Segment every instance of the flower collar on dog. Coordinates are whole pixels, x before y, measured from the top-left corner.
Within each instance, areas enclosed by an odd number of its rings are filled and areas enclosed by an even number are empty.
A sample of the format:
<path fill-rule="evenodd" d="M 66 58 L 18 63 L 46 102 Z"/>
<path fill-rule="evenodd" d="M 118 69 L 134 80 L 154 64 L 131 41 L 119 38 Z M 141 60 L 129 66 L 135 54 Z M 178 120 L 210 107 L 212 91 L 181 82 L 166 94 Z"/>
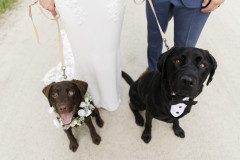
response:
<path fill-rule="evenodd" d="M 61 119 L 59 115 L 56 111 L 54 107 L 50 107 L 48 112 L 52 114 L 54 112 L 56 114 L 56 118 L 53 121 L 54 125 L 58 128 L 60 128 L 61 125 L 64 130 L 66 130 L 70 128 L 70 127 L 81 126 L 82 122 L 83 124 L 86 116 L 87 118 L 92 112 L 95 108 L 90 102 L 92 102 L 92 98 L 91 97 L 87 92 L 84 97 L 84 100 L 81 102 L 79 107 L 82 108 L 78 110 L 78 115 L 77 117 L 73 117 L 72 122 L 70 124 L 66 125 L 63 124 Z"/>

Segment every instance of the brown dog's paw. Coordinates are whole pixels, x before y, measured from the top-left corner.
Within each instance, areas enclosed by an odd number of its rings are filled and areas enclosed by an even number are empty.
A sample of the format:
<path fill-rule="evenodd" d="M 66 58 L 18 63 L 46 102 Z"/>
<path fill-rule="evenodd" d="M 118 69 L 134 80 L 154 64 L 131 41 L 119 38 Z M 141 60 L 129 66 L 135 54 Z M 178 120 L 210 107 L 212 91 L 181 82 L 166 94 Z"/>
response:
<path fill-rule="evenodd" d="M 97 126 L 98 125 L 101 129 L 104 125 L 104 121 L 100 118 L 96 119 Z"/>
<path fill-rule="evenodd" d="M 96 136 L 92 137 L 92 140 L 94 144 L 99 145 L 101 141 L 101 137 L 98 135 L 94 135 Z"/>
<path fill-rule="evenodd" d="M 70 151 L 71 149 L 74 153 L 76 151 L 79 145 L 78 144 L 76 141 L 70 141 L 70 146 L 69 144 Z"/>

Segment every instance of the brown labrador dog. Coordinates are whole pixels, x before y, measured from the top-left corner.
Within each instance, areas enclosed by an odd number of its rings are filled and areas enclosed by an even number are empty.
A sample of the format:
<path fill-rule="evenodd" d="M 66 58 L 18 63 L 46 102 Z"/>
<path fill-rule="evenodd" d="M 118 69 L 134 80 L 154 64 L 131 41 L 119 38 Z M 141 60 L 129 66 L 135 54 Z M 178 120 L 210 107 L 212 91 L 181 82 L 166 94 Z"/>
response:
<path fill-rule="evenodd" d="M 55 110 L 59 115 L 64 125 L 70 124 L 73 118 L 74 117 L 78 115 L 78 111 L 80 108 L 79 106 L 81 102 L 84 98 L 84 96 L 87 91 L 88 85 L 86 82 L 77 80 L 73 80 L 71 81 L 54 82 L 45 87 L 42 91 L 47 98 L 48 98 L 49 104 L 55 108 Z M 90 116 L 86 117 L 85 116 L 85 121 L 84 121 L 88 127 L 89 128 L 93 143 L 97 145 L 99 145 L 101 141 L 101 137 L 96 133 L 95 127 L 94 127 Z M 78 144 L 75 138 L 72 133 L 71 126 L 68 130 L 64 130 L 66 133 L 70 142 L 69 148 L 74 152 L 78 149 Z M 92 113 L 91 116 L 96 117 L 96 122 L 99 127 L 103 127 L 104 123 L 100 116 L 99 112 L 97 108 L 95 108 Z M 94 105 L 92 102 L 90 104 Z"/>

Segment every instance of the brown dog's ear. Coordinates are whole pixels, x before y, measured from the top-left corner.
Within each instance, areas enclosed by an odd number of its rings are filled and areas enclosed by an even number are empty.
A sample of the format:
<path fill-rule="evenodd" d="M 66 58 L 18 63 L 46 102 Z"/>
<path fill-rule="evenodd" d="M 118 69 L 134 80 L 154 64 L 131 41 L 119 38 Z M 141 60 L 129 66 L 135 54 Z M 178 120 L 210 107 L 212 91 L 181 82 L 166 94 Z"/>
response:
<path fill-rule="evenodd" d="M 80 91 L 81 97 L 85 97 L 83 96 L 85 95 L 87 91 L 88 85 L 86 82 L 78 80 L 73 79 L 72 82 L 77 86 Z"/>
<path fill-rule="evenodd" d="M 166 52 L 161 54 L 158 60 L 157 67 L 160 73 L 161 73 L 161 77 L 163 77 L 165 74 L 165 63 L 170 54 L 174 51 L 176 47 L 172 47 L 171 49 Z"/>
<path fill-rule="evenodd" d="M 43 93 L 47 98 L 49 102 L 50 106 L 52 106 L 52 105 L 49 98 L 51 86 L 52 87 L 54 83 L 55 85 L 55 82 L 52 82 L 52 83 L 44 87 L 42 91 Z"/>
<path fill-rule="evenodd" d="M 212 69 L 211 69 L 209 77 L 207 83 L 208 86 L 209 84 L 212 80 L 215 73 L 215 71 L 217 67 L 217 63 L 214 57 L 207 51 L 205 51 L 208 56 L 211 66 L 212 64 Z"/>

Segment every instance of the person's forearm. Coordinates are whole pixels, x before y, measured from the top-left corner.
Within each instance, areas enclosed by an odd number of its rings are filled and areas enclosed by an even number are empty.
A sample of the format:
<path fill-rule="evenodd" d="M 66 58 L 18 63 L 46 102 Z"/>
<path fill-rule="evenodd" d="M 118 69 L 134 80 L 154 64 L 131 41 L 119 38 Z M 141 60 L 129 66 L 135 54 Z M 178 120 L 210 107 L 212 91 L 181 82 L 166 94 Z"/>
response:
<path fill-rule="evenodd" d="M 47 10 L 51 12 L 54 17 L 55 17 L 57 13 L 56 12 L 55 8 L 55 4 L 54 0 L 40 0 L 40 5 Z"/>

